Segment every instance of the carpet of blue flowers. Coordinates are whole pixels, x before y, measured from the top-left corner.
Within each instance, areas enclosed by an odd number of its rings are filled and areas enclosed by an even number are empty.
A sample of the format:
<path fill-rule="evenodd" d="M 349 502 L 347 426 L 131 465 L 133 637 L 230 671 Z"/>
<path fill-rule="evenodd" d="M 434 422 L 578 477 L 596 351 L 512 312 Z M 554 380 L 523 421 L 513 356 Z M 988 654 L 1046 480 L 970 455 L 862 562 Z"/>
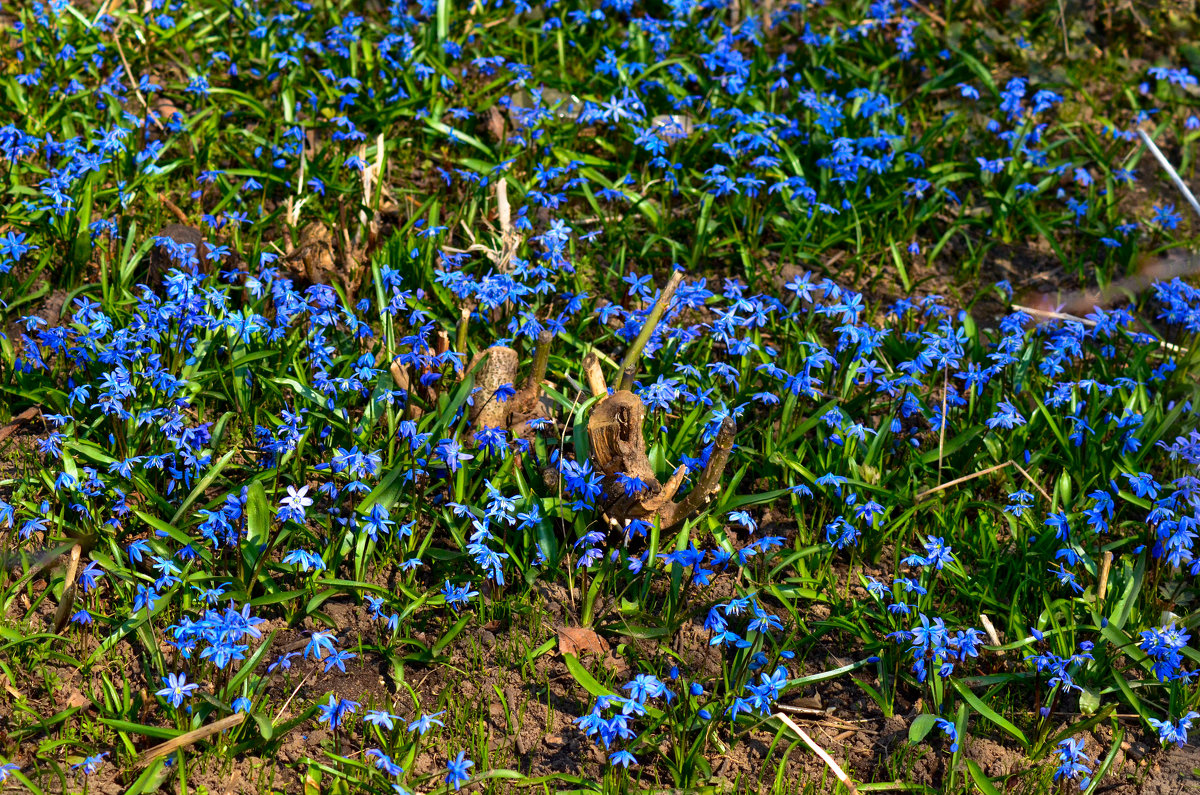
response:
<path fill-rule="evenodd" d="M 1200 90 L 1184 54 L 1152 38 L 1145 54 L 1112 59 L 1095 42 L 1146 22 L 1127 6 L 1075 20 L 1053 3 L 999 11 L 969 0 L 438 1 L 54 0 L 0 5 L 0 538 L 0 786 L 39 792 L 194 792 L 701 791 L 1134 792 L 1186 746 L 1200 711 L 1198 613 L 1200 290 L 1188 282 L 1191 210 L 1137 135 L 1147 132 L 1190 181 Z M 620 430 L 645 450 L 645 469 L 606 469 L 593 420 L 624 389 L 636 395 L 646 421 Z M 1190 757 L 1159 791 L 1183 791 Z"/>

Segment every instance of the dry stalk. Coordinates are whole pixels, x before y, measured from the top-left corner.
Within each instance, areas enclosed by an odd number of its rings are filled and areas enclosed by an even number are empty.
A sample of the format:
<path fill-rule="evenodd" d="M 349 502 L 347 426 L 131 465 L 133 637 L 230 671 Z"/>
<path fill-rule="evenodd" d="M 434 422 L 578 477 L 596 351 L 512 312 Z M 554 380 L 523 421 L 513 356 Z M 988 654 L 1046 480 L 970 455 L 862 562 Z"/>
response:
<path fill-rule="evenodd" d="M 208 725 L 179 736 L 153 747 L 142 753 L 139 757 L 136 766 L 143 769 L 156 759 L 164 756 L 168 756 L 179 750 L 239 724 L 248 717 L 245 713 L 236 713 Z"/>
<path fill-rule="evenodd" d="M 822 760 L 835 776 L 849 791 L 853 795 L 857 795 L 858 791 L 856 786 L 836 761 L 808 735 L 805 731 L 786 715 L 778 711 L 774 716 L 787 726 Z"/>
<path fill-rule="evenodd" d="M 985 614 L 980 614 L 980 622 L 993 646 L 998 646 L 1002 645 L 997 632 L 989 617 Z"/>
<path fill-rule="evenodd" d="M 1103 553 L 1097 590 L 1097 603 L 1102 604 L 1106 597 L 1108 581 L 1111 570 L 1113 558 L 1113 552 L 1109 550 Z"/>
<path fill-rule="evenodd" d="M 1022 467 L 1016 462 L 1012 460 L 1012 464 L 1025 478 L 1047 501 L 1049 504 L 1053 502 L 1051 495 Z"/>
<path fill-rule="evenodd" d="M 147 102 L 139 87 L 139 83 L 134 77 L 121 43 L 121 38 L 119 34 L 119 30 L 124 21 L 123 18 L 114 29 L 114 40 L 121 61 L 127 77 L 134 91 L 137 98 L 147 114 L 147 118 L 152 120 L 155 125 L 161 130 L 163 126 L 161 122 L 156 116 L 157 114 L 152 115 Z M 99 18 L 99 12 L 96 17 Z"/>
<path fill-rule="evenodd" d="M 914 496 L 914 501 L 918 502 L 933 494 L 960 484 L 1008 467 L 1013 462 L 1007 461 L 983 470 L 963 476 L 923 491 Z"/>
<path fill-rule="evenodd" d="M 62 596 L 56 612 L 53 628 L 53 633 L 58 634 L 66 625 L 75 602 L 77 590 L 75 582 L 82 553 L 82 544 L 76 543 L 72 548 L 65 578 Z"/>
<path fill-rule="evenodd" d="M 1009 466 L 1016 468 L 1026 479 L 1048 502 L 1052 502 L 1051 495 L 1022 467 L 1014 461 L 1010 460 L 952 480 L 920 492 L 914 496 L 914 502 L 919 502 L 935 493 L 1003 469 Z"/>
<path fill-rule="evenodd" d="M 1071 314 L 1060 312 L 1045 310 L 1018 304 L 1014 304 L 1012 308 L 1037 317 L 1042 317 L 1047 319 L 1077 322 L 1085 326 L 1092 327 L 1097 326 L 1097 322 Z M 1181 354 L 1187 352 L 1181 347 L 1165 341 L 1159 341 L 1160 347 L 1177 354 Z"/>
<path fill-rule="evenodd" d="M 1142 128 L 1137 131 L 1143 142 L 1170 178 L 1173 183 L 1196 213 L 1200 217 L 1200 205 L 1194 195 L 1181 178 L 1175 169 L 1158 147 L 1151 137 Z"/>

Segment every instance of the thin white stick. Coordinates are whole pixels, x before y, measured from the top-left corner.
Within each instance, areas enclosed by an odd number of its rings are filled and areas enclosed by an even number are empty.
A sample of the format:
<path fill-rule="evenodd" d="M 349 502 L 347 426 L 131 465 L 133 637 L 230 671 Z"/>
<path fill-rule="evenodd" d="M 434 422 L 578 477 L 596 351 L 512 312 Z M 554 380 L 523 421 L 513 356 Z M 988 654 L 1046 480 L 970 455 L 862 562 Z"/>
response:
<path fill-rule="evenodd" d="M 1138 133 L 1146 147 L 1148 148 L 1196 213 L 1200 217 L 1200 203 L 1180 177 L 1173 166 L 1165 157 L 1155 143 L 1144 130 L 1138 129 Z"/>
<path fill-rule="evenodd" d="M 304 675 L 304 676 L 280 709 L 275 718 L 273 724 L 278 722 L 295 696 L 306 681 L 311 671 L 310 671 Z"/>
<path fill-rule="evenodd" d="M 137 768 L 144 768 L 156 759 L 163 756 L 169 756 L 177 751 L 241 723 L 249 717 L 244 713 L 235 713 L 208 725 L 179 736 L 151 748 L 141 754 L 136 763 Z"/>
<path fill-rule="evenodd" d="M 827 765 L 837 778 L 849 791 L 851 795 L 857 795 L 858 791 L 856 786 L 834 759 L 822 748 L 802 729 L 786 715 L 778 711 L 774 716 L 795 732 L 806 745 Z"/>
<path fill-rule="evenodd" d="M 981 613 L 979 617 L 980 621 L 993 645 L 994 646 L 1002 646 L 997 631 L 987 615 Z"/>
<path fill-rule="evenodd" d="M 1095 327 L 1098 322 L 1070 314 L 1054 311 L 1049 311 L 1018 304 L 1012 304 L 1013 308 L 1031 315 L 1050 319 L 1076 322 L 1089 327 Z M 1159 346 L 1175 353 L 1186 353 L 1186 349 L 1174 344 L 1159 340 Z"/>

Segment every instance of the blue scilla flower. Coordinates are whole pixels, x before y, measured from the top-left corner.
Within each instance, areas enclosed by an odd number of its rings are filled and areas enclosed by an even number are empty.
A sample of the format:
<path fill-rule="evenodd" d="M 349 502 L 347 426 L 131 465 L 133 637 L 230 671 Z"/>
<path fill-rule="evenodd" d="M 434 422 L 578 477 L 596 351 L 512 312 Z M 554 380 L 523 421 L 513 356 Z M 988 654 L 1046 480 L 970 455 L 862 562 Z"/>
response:
<path fill-rule="evenodd" d="M 466 783 L 470 779 L 469 768 L 474 766 L 474 762 L 465 757 L 465 752 L 460 751 L 454 759 L 447 760 L 447 773 L 445 777 L 446 783 L 452 785 L 456 791 L 460 789 L 462 784 Z"/>
<path fill-rule="evenodd" d="M 1189 711 L 1176 722 L 1169 720 L 1148 719 L 1151 727 L 1158 731 L 1160 742 L 1165 745 L 1173 742 L 1177 747 L 1182 747 L 1188 742 L 1188 732 L 1191 728 L 1193 720 L 1200 718 L 1200 714 L 1195 711 Z"/>
<path fill-rule="evenodd" d="M 1172 622 L 1168 625 L 1143 631 L 1138 645 L 1153 661 L 1153 673 L 1159 680 L 1164 682 L 1186 677 L 1190 676 L 1182 667 L 1182 651 L 1187 645 L 1190 635 L 1182 628 Z"/>
<path fill-rule="evenodd" d="M 329 725 L 330 729 L 335 730 L 339 728 L 347 716 L 356 713 L 360 703 L 347 699 L 339 699 L 331 693 L 327 704 L 318 704 L 319 715 L 318 720 Z"/>
<path fill-rule="evenodd" d="M 156 692 L 156 695 L 166 698 L 172 707 L 178 708 L 187 697 L 200 686 L 196 683 L 188 683 L 186 673 L 175 674 L 171 673 L 162 679 L 164 687 Z"/>
<path fill-rule="evenodd" d="M 956 753 L 959 749 L 959 740 L 957 728 L 954 723 L 949 720 L 939 717 L 936 721 L 936 725 L 951 742 L 950 749 L 951 753 Z"/>
<path fill-rule="evenodd" d="M 1062 780 L 1077 781 L 1080 790 L 1086 789 L 1090 783 L 1092 774 L 1091 761 L 1084 749 L 1082 740 L 1075 738 L 1068 738 L 1058 743 L 1059 764 L 1053 776 L 1055 782 Z"/>
<path fill-rule="evenodd" d="M 461 586 L 455 586 L 448 580 L 446 580 L 441 590 L 446 603 L 453 611 L 457 612 L 460 606 L 468 604 L 472 598 L 479 595 L 478 591 L 471 590 L 471 583 Z"/>

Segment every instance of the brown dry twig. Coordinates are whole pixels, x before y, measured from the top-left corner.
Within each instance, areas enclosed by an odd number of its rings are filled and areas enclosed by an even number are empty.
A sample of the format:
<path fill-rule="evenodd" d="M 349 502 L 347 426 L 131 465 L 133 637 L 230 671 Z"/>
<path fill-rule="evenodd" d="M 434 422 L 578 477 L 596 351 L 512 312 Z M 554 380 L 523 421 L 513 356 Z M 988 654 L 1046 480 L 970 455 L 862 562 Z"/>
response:
<path fill-rule="evenodd" d="M 140 755 L 136 764 L 137 768 L 144 768 L 156 759 L 170 755 L 181 749 L 240 724 L 249 716 L 244 713 L 235 713 L 208 725 L 179 736 L 153 747 L 144 752 Z"/>
<path fill-rule="evenodd" d="M 914 502 L 919 502 L 935 493 L 998 471 L 1010 466 L 1015 467 L 1025 478 L 1048 502 L 1052 502 L 1051 496 L 1027 471 L 1014 461 L 1009 460 L 977 472 L 966 475 L 920 492 L 914 496 Z"/>
<path fill-rule="evenodd" d="M 82 544 L 76 543 L 72 548 L 64 582 L 63 592 L 55 616 L 52 633 L 58 634 L 66 625 L 75 602 L 77 589 L 75 582 L 82 553 Z"/>
<path fill-rule="evenodd" d="M 121 19 L 113 30 L 113 36 L 116 47 L 127 77 L 139 102 L 147 114 L 147 118 L 153 121 L 156 127 L 161 130 L 163 126 L 157 114 L 152 113 L 145 97 L 140 89 L 139 81 L 135 79 L 122 46 L 119 30 L 125 19 Z"/>

